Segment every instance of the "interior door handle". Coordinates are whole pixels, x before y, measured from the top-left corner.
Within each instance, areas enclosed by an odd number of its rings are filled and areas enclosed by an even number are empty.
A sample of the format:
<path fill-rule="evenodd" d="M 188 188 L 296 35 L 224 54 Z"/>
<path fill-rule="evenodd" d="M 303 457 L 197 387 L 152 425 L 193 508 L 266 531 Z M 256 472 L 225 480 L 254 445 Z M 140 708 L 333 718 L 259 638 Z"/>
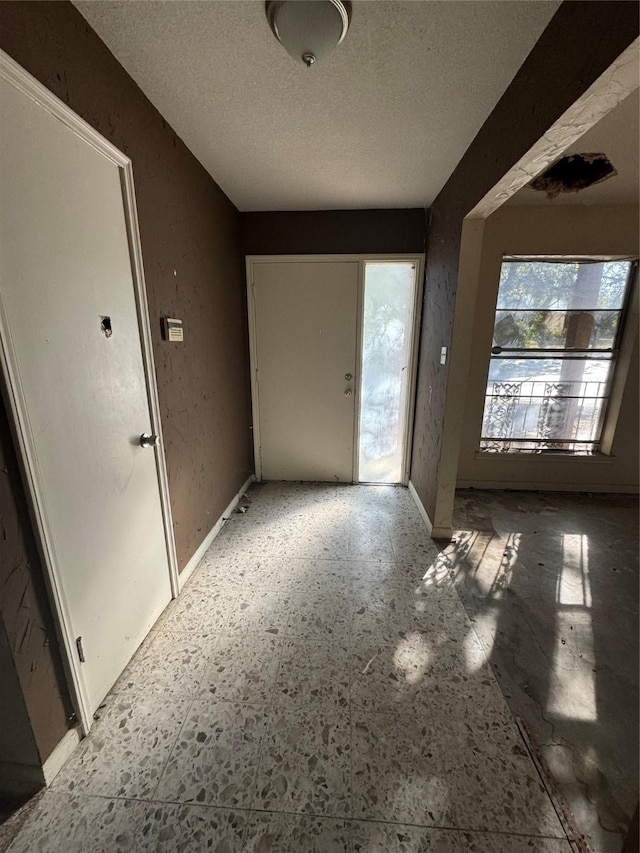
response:
<path fill-rule="evenodd" d="M 344 391 L 344 395 L 347 397 L 351 397 L 353 393 L 352 389 L 348 388 Z"/>
<path fill-rule="evenodd" d="M 141 434 L 139 442 L 141 447 L 159 447 L 159 437 L 156 435 L 144 433 Z"/>

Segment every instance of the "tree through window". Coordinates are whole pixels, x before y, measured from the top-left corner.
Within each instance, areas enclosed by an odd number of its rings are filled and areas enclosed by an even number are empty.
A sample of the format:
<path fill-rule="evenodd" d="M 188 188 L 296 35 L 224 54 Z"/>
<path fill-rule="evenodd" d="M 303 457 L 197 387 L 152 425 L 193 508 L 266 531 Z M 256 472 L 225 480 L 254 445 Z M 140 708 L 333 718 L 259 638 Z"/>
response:
<path fill-rule="evenodd" d="M 630 281 L 632 262 L 625 260 L 614 261 L 530 259 L 509 258 L 502 264 L 486 395 L 480 449 L 487 452 L 523 452 L 560 451 L 578 453 L 597 452 L 621 332 L 622 316 Z"/>

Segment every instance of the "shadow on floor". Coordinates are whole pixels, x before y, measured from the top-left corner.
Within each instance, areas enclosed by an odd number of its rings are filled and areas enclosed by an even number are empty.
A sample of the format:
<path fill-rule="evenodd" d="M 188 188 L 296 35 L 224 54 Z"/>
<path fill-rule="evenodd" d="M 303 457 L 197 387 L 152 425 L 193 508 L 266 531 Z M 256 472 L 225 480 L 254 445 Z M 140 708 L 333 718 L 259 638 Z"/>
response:
<path fill-rule="evenodd" d="M 636 496 L 571 495 L 463 490 L 456 494 L 453 541 L 443 548 L 440 558 L 449 571 L 514 715 L 522 717 L 530 726 L 561 793 L 594 852 L 618 853 L 638 800 L 638 504 Z"/>
<path fill-rule="evenodd" d="M 45 791 L 43 789 L 34 795 L 24 798 L 0 798 L 0 853 L 5 853 L 16 836 L 32 812 L 37 806 Z"/>

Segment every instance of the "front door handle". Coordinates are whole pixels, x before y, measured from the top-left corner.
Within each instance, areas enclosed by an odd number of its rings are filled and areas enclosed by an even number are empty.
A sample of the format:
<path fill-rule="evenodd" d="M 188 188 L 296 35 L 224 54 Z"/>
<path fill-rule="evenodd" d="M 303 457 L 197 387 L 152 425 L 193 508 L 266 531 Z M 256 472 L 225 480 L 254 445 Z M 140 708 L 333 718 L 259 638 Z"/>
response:
<path fill-rule="evenodd" d="M 347 397 L 351 397 L 353 393 L 352 389 L 348 388 L 344 391 L 344 395 Z"/>

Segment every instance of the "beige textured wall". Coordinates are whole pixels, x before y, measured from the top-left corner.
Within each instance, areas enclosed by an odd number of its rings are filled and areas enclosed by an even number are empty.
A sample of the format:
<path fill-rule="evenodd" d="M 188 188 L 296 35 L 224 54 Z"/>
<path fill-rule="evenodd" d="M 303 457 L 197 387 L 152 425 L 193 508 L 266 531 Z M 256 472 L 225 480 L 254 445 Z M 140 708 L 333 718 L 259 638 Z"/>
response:
<path fill-rule="evenodd" d="M 506 254 L 558 255 L 638 255 L 638 207 L 555 206 L 551 204 L 538 207 L 505 206 L 485 222 L 479 272 L 466 409 L 458 469 L 458 486 L 558 489 L 597 491 L 628 491 L 637 489 L 639 461 L 638 446 L 639 424 L 637 302 L 627 321 L 624 346 L 629 364 L 610 456 L 605 458 L 584 457 L 502 456 L 491 454 L 477 455 L 480 434 L 501 260 Z"/>

